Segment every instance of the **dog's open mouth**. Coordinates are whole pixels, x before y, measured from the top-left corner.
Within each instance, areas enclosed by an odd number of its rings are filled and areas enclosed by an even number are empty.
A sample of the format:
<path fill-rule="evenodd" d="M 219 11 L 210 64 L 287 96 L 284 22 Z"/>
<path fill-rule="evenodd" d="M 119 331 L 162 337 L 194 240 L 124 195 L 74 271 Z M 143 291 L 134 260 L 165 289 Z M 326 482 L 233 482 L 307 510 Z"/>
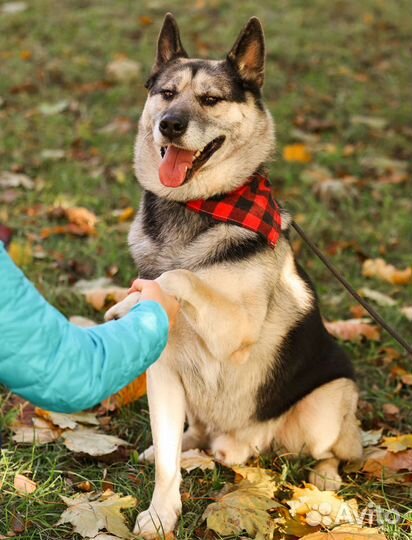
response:
<path fill-rule="evenodd" d="M 183 185 L 186 181 L 190 180 L 197 170 L 201 168 L 222 145 L 226 136 L 219 136 L 206 145 L 202 150 L 193 151 L 184 149 L 171 145 L 161 148 L 161 153 L 162 159 L 159 170 L 159 177 L 162 184 L 166 186 L 175 188 Z"/>

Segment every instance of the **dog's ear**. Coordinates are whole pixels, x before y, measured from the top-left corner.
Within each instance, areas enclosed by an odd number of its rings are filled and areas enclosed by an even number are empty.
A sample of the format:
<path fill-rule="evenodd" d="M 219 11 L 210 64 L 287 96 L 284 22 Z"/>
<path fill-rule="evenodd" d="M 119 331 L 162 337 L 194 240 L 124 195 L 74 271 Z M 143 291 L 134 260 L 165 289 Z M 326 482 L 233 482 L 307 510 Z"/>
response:
<path fill-rule="evenodd" d="M 260 88 L 263 84 L 264 78 L 265 46 L 263 28 L 258 18 L 252 17 L 242 31 L 227 57 L 228 61 L 232 63 L 244 80 L 258 85 Z"/>
<path fill-rule="evenodd" d="M 174 17 L 171 13 L 167 13 L 164 20 L 163 25 L 158 38 L 157 55 L 155 66 L 155 69 L 159 69 L 173 59 L 180 57 L 186 57 L 188 56 L 182 45 L 178 26 Z"/>

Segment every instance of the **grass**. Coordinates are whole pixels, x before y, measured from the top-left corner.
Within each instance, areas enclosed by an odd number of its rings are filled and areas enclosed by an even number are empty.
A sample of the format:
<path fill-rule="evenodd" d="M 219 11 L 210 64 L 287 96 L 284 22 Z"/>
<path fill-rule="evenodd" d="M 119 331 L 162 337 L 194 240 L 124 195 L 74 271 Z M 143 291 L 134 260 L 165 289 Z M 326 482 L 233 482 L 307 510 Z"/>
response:
<path fill-rule="evenodd" d="M 200 0 L 193 2 L 174 2 L 173 9 L 181 26 L 184 42 L 192 55 L 220 57 L 229 49 L 241 25 L 252 15 L 260 16 L 265 26 L 268 54 L 265 97 L 277 123 L 278 147 L 276 159 L 270 165 L 271 177 L 280 197 L 322 249 L 330 250 L 333 243 L 353 242 L 332 258 L 356 288 L 366 285 L 397 298 L 400 306 L 410 304 L 410 287 L 396 287 L 380 282 L 366 282 L 361 273 L 362 258 L 382 256 L 400 268 L 411 264 L 411 183 L 383 184 L 379 180 L 390 173 L 364 166 L 363 158 L 376 156 L 411 162 L 410 38 L 411 18 L 409 1 L 403 0 L 326 1 L 280 0 L 273 2 L 258 1 Z M 58 2 L 34 0 L 22 14 L 0 15 L 0 169 L 22 171 L 36 180 L 36 190 L 0 193 L 0 221 L 14 227 L 16 243 L 41 245 L 47 256 L 29 261 L 23 269 L 45 295 L 62 313 L 99 317 L 70 287 L 76 279 L 103 276 L 115 265 L 118 269 L 115 279 L 119 284 L 128 284 L 136 273 L 126 245 L 127 226 L 113 216 L 113 211 L 139 204 L 139 191 L 131 169 L 134 132 L 104 134 L 100 130 L 116 117 L 125 117 L 136 124 L 145 99 L 144 80 L 153 61 L 155 39 L 164 13 L 170 9 L 170 3 L 160 0 L 142 2 L 95 0 Z M 116 491 L 136 496 L 140 510 L 148 504 L 153 485 L 153 467 L 136 465 L 133 455 L 127 462 L 107 464 L 78 458 L 59 445 L 38 448 L 15 446 L 6 434 L 14 413 L 9 411 L 1 420 L 6 442 L 0 460 L 0 536 L 25 522 L 20 538 L 42 540 L 73 537 L 69 526 L 54 527 L 63 507 L 58 494 L 72 495 L 74 484 L 86 478 L 99 490 L 110 481 Z M 357 367 L 363 405 L 359 414 L 365 429 L 383 426 L 388 433 L 412 432 L 411 390 L 398 384 L 382 360 L 382 347 L 398 347 L 385 333 L 381 341 L 347 345 Z M 362 181 L 355 194 L 328 205 L 300 178 L 307 166 L 282 160 L 282 148 L 302 137 L 295 129 L 319 137 L 314 163 L 328 167 L 336 177 L 355 176 Z M 184 512 L 176 533 L 179 539 L 209 538 L 200 517 L 212 494 L 233 477 L 230 472 L 220 467 L 214 472 L 184 474 L 182 491 L 191 495 L 185 497 Z M 56 223 L 39 210 L 61 201 L 88 207 L 99 216 L 98 236 L 84 239 L 55 236 L 41 242 L 40 230 Z M 404 517 L 411 509 L 411 488 L 371 481 L 356 473 L 346 474 L 343 494 L 356 496 L 365 506 L 371 501 L 385 508 L 397 508 Z M 353 301 L 312 254 L 302 247 L 299 257 L 316 282 L 325 318 L 348 318 Z M 150 440 L 145 399 L 115 414 L 111 431 L 125 438 L 141 451 Z M 120 53 L 141 63 L 141 78 L 137 83 L 116 85 L 90 92 L 85 85 L 105 80 L 105 65 Z M 311 463 L 264 456 L 261 464 L 280 470 L 284 466 L 289 481 L 302 482 Z M 28 472 L 40 486 L 33 496 L 18 497 L 12 487 L 15 472 Z M 411 326 L 395 306 L 379 310 L 410 341 Z M 403 524 L 388 525 L 384 526 L 389 540 L 406 540 L 411 534 Z M 380 130 L 350 121 L 356 115 L 384 118 L 387 126 Z M 69 104 L 65 112 L 47 117 L 38 111 L 39 105 L 63 101 Z M 383 404 L 395 403 L 401 411 L 396 417 L 384 416 Z M 44 149 L 64 150 L 64 158 L 55 160 L 44 157 Z M 4 389 L 1 405 L 6 412 L 9 397 Z M 410 370 L 406 356 L 396 363 Z M 129 512 L 130 525 L 136 512 Z"/>

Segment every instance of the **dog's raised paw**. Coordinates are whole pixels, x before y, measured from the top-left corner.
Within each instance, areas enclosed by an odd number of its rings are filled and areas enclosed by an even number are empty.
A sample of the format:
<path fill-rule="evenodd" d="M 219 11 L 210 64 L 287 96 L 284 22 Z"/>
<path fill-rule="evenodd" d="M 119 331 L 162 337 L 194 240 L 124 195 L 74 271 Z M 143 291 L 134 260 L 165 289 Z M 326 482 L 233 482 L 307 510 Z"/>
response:
<path fill-rule="evenodd" d="M 167 508 L 157 509 L 151 506 L 147 510 L 139 514 L 137 518 L 133 533 L 147 540 L 162 538 L 169 532 L 173 531 L 180 513 L 176 513 L 172 508 Z"/>

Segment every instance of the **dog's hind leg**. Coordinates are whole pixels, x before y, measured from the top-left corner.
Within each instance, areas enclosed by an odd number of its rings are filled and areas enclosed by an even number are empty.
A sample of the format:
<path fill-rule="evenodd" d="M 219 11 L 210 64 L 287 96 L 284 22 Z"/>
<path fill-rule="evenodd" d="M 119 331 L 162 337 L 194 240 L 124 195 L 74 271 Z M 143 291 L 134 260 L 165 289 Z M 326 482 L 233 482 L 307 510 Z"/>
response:
<path fill-rule="evenodd" d="M 295 407 L 285 414 L 275 436 L 287 450 L 298 453 L 304 451 L 319 461 L 310 475 L 310 481 L 321 489 L 338 490 L 342 481 L 338 471 L 339 463 L 342 460 L 354 460 L 359 458 L 362 453 L 360 434 L 355 415 L 358 396 L 356 385 L 350 379 L 337 379 L 318 388 L 301 400 Z"/>
<path fill-rule="evenodd" d="M 168 365 L 166 355 L 170 353 L 168 346 L 162 358 L 148 370 L 148 391 L 151 425 L 154 445 L 155 463 L 155 487 L 151 503 L 147 510 L 139 514 L 135 526 L 134 533 L 146 539 L 156 538 L 173 530 L 181 510 L 181 499 L 179 489 L 181 476 L 180 471 L 180 461 L 182 438 L 185 416 L 185 401 L 184 390 L 178 376 Z"/>

